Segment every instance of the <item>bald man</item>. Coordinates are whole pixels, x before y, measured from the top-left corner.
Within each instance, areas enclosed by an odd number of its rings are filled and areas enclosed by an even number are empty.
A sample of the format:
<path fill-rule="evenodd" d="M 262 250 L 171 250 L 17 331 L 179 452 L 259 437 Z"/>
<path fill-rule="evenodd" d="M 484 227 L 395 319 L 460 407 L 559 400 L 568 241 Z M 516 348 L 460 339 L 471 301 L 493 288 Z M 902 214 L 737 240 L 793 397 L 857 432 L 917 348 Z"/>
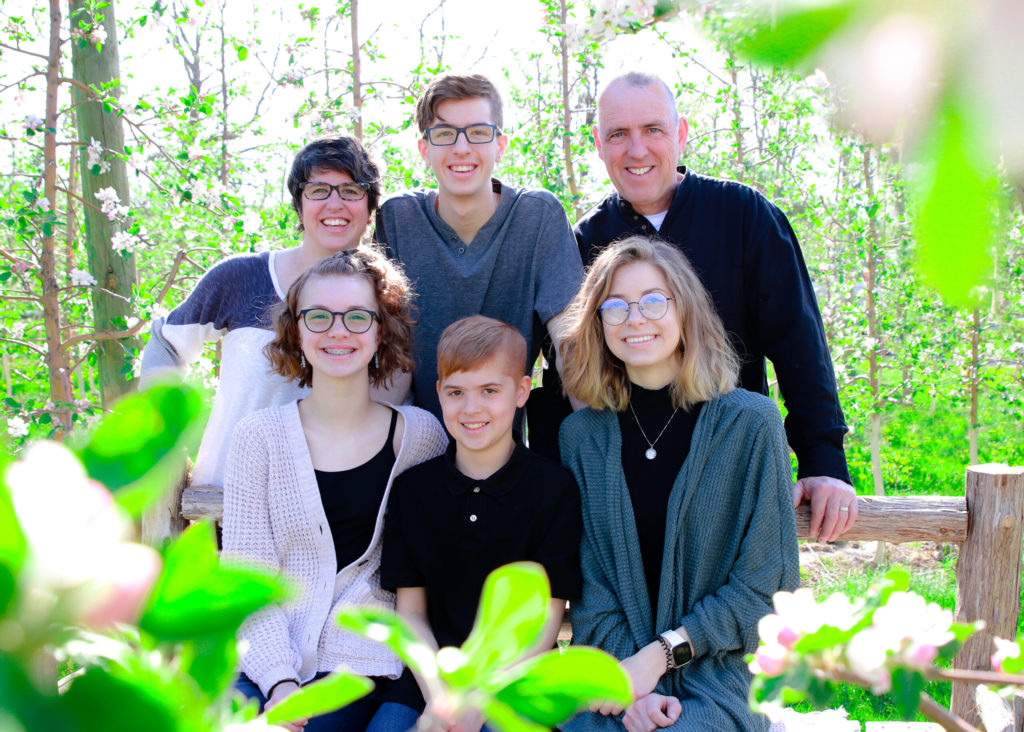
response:
<path fill-rule="evenodd" d="M 742 362 L 740 387 L 767 395 L 766 359 L 772 361 L 787 411 L 785 432 L 798 460 L 798 480 L 794 488 L 794 503 L 810 499 L 812 508 L 811 536 L 832 541 L 852 526 L 858 514 L 843 447 L 846 430 L 818 305 L 796 237 L 784 214 L 754 189 L 738 183 L 703 176 L 677 164 L 687 141 L 688 123 L 680 115 L 669 87 L 656 76 L 633 72 L 611 80 L 600 93 L 594 140 L 616 191 L 579 220 L 574 229 L 584 263 L 589 264 L 606 244 L 633 234 L 656 236 L 678 247 L 691 261 L 712 297 Z"/>

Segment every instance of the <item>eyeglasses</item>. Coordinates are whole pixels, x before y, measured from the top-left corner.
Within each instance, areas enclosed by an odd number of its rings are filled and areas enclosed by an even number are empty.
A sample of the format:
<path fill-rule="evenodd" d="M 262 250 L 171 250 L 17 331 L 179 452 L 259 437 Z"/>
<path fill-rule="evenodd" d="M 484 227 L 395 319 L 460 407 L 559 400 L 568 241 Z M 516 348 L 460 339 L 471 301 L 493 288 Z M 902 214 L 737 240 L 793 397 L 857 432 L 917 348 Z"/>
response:
<path fill-rule="evenodd" d="M 448 125 L 441 125 L 429 128 L 424 132 L 424 136 L 433 146 L 450 146 L 456 144 L 459 133 L 464 134 L 468 142 L 474 144 L 484 144 L 493 141 L 498 131 L 497 125 L 486 123 L 480 123 L 463 127 L 456 127 Z"/>
<path fill-rule="evenodd" d="M 619 325 L 625 322 L 629 317 L 631 305 L 636 305 L 641 315 L 648 320 L 658 320 L 666 315 L 668 308 L 668 302 L 676 299 L 656 292 L 652 292 L 644 295 L 637 301 L 628 302 L 620 298 L 609 298 L 601 304 L 598 310 L 603 323 L 607 325 Z"/>
<path fill-rule="evenodd" d="M 328 199 L 332 191 L 336 191 L 341 199 L 347 201 L 358 201 L 363 199 L 370 184 L 348 182 L 335 185 L 324 182 L 305 182 L 300 184 L 305 199 L 318 201 Z"/>
<path fill-rule="evenodd" d="M 308 308 L 299 312 L 299 316 L 308 330 L 314 333 L 321 333 L 326 332 L 332 328 L 336 317 L 340 316 L 344 326 L 350 333 L 359 334 L 367 332 L 370 328 L 375 318 L 379 321 L 379 316 L 375 311 L 359 308 L 355 308 L 341 312 L 335 312 L 320 308 Z"/>

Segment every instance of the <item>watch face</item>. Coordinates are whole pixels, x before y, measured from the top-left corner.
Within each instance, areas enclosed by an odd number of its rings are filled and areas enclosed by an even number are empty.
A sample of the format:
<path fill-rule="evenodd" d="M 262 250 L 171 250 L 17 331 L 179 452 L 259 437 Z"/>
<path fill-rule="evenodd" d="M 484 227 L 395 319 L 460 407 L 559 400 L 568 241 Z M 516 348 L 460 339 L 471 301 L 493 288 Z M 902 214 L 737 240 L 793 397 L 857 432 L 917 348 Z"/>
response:
<path fill-rule="evenodd" d="M 692 645 L 688 642 L 684 642 L 678 645 L 677 645 L 672 648 L 673 660 L 675 666 L 680 667 L 688 663 L 693 658 Z"/>

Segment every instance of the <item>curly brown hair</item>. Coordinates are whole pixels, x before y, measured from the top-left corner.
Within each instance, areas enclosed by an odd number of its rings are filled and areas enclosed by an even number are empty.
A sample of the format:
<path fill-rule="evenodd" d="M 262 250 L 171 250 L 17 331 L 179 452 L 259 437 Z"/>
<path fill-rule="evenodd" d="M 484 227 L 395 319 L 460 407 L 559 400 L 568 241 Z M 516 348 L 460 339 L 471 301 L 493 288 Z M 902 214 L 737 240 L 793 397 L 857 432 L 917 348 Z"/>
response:
<path fill-rule="evenodd" d="M 272 315 L 276 336 L 262 349 L 273 371 L 290 380 L 297 380 L 300 386 L 309 386 L 312 382 L 312 367 L 301 358 L 298 307 L 299 298 L 306 283 L 314 277 L 349 276 L 364 276 L 373 286 L 376 296 L 379 333 L 378 360 L 369 364 L 369 380 L 374 387 L 387 386 L 395 372 L 413 371 L 414 363 L 411 355 L 412 329 L 415 324 L 411 304 L 413 295 L 411 287 L 403 271 L 373 246 L 361 245 L 353 249 L 340 251 L 319 261 L 297 278 L 290 287 L 284 301 L 276 305 Z"/>

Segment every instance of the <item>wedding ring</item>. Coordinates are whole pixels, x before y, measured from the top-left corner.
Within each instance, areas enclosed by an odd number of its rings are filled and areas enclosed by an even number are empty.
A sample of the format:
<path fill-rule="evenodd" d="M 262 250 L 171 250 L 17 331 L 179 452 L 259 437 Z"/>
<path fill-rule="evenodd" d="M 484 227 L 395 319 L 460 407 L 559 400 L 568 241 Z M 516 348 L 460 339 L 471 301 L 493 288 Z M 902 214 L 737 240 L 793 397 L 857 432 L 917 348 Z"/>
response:
<path fill-rule="evenodd" d="M 840 512 L 848 512 L 849 510 L 849 506 L 840 506 L 839 509 Z"/>

